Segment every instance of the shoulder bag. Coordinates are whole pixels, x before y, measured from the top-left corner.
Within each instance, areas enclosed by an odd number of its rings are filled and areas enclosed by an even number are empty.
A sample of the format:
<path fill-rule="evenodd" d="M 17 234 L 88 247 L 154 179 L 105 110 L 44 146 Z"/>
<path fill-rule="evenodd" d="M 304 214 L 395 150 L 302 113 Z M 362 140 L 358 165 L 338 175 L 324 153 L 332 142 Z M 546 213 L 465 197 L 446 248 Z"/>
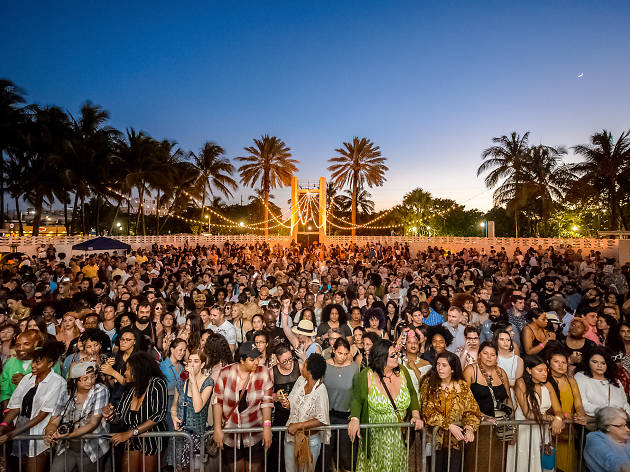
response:
<path fill-rule="evenodd" d="M 512 409 L 507 405 L 498 402 L 494 394 L 492 383 L 492 378 L 479 366 L 480 371 L 485 378 L 493 401 L 494 411 L 494 417 L 497 422 L 496 429 L 497 438 L 504 442 L 509 442 L 513 440 L 516 433 L 516 425 L 512 424 L 506 424 L 504 423 L 511 420 Z M 499 377 L 503 377 L 502 376 L 499 370 Z"/>
<path fill-rule="evenodd" d="M 380 380 L 393 408 L 396 415 L 399 423 L 406 423 L 401 416 L 399 411 L 391 394 L 384 381 L 384 377 L 380 374 L 378 374 Z M 403 441 L 406 441 L 408 430 L 408 428 L 402 428 L 402 437 Z M 401 378 L 401 389 L 402 387 L 402 376 Z M 401 371 L 401 376 L 404 375 Z"/>

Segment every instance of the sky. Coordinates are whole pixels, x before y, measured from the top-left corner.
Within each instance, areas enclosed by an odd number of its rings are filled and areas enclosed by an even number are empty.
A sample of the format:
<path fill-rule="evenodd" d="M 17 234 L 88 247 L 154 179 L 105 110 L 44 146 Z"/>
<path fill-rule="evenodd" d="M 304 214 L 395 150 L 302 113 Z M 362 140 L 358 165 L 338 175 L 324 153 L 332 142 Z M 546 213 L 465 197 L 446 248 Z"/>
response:
<path fill-rule="evenodd" d="M 59 105 L 76 115 L 87 99 L 111 112 L 111 124 L 120 129 L 132 127 L 160 139 L 174 139 L 183 149 L 198 151 L 207 140 L 223 145 L 229 158 L 244 155 L 243 148 L 265 133 L 282 138 L 300 162 L 298 177 L 302 180 L 328 177 L 327 161 L 341 144 L 354 136 L 367 137 L 380 147 L 389 167 L 386 185 L 370 190 L 378 210 L 392 207 L 414 188 L 421 187 L 438 197 L 451 198 L 469 208 L 490 209 L 493 195 L 476 174 L 482 152 L 496 135 L 530 131 L 530 143 L 569 146 L 588 142 L 589 136 L 603 127 L 617 134 L 630 127 L 629 1 L 546 1 L 542 2 L 298 1 L 289 2 L 247 1 L 211 2 L 112 1 L 4 2 L 0 8 L 0 77 L 8 78 L 26 91 L 28 101 L 45 105 Z M 289 188 L 273 191 L 280 206 L 287 207 Z M 240 187 L 234 200 L 250 194 Z"/>

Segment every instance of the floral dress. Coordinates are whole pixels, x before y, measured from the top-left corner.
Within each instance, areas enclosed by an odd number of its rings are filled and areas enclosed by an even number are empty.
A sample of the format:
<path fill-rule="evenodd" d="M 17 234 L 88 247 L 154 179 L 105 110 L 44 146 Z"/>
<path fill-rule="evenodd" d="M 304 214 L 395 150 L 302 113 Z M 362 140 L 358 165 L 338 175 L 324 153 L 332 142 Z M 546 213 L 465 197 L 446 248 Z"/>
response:
<path fill-rule="evenodd" d="M 407 459 L 407 448 L 402 437 L 402 430 L 398 428 L 375 428 L 362 431 L 360 441 L 369 441 L 370 453 L 370 458 L 368 459 L 365 452 L 365 448 L 360 445 L 356 472 L 402 472 L 408 470 Z M 368 394 L 369 423 L 398 423 L 398 418 L 387 395 L 374 386 L 375 378 L 373 372 L 369 371 L 369 383 L 371 387 Z M 405 412 L 411 403 L 411 397 L 407 387 L 405 376 L 401 376 L 401 386 L 398 394 L 394 401 L 399 412 Z"/>

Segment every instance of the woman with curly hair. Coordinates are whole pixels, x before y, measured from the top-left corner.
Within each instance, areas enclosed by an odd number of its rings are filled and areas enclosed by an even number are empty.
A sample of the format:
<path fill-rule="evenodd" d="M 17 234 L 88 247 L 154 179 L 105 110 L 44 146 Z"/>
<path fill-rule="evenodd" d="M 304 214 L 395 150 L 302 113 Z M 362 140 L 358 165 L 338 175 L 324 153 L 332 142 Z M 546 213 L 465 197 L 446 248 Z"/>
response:
<path fill-rule="evenodd" d="M 386 317 L 385 313 L 382 309 L 378 307 L 374 307 L 366 311 L 363 317 L 363 321 L 366 332 L 372 332 L 378 335 L 380 338 L 387 339 L 386 325 Z"/>
<path fill-rule="evenodd" d="M 355 377 L 350 405 L 350 419 L 347 431 L 352 442 L 359 436 L 360 424 L 371 423 L 396 423 L 400 421 L 411 422 L 417 431 L 424 426 L 420 417 L 418 400 L 412 380 L 407 368 L 399 364 L 396 347 L 388 340 L 380 339 L 372 347 L 369 362 L 369 368 L 361 371 Z M 362 472 L 372 472 L 383 471 L 400 472 L 408 470 L 407 448 L 404 443 L 401 428 L 378 428 L 365 435 L 360 436 L 358 461 L 356 470 Z"/>
<path fill-rule="evenodd" d="M 445 327 L 441 325 L 436 325 L 428 328 L 427 336 L 428 350 L 427 348 L 421 357 L 435 366 L 435 361 L 438 355 L 445 351 L 453 342 L 454 338 L 450 331 Z"/>
<path fill-rule="evenodd" d="M 233 355 L 225 338 L 225 337 L 212 331 L 209 335 L 204 347 L 204 353 L 206 358 L 205 365 L 206 370 L 211 373 L 211 376 L 215 382 L 222 367 L 233 363 Z"/>
<path fill-rule="evenodd" d="M 316 339 L 323 349 L 329 347 L 328 332 L 331 328 L 339 329 L 344 337 L 351 343 L 352 337 L 352 332 L 350 328 L 347 324 L 347 313 L 341 305 L 337 304 L 329 304 L 323 308 L 321 316 L 321 322 L 317 329 Z"/>

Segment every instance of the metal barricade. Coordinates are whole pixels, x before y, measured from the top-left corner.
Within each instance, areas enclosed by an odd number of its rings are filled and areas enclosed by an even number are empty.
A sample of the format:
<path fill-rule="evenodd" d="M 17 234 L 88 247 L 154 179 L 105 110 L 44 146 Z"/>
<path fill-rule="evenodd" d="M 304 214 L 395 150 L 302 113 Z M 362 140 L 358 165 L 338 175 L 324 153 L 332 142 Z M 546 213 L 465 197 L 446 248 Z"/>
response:
<path fill-rule="evenodd" d="M 406 433 L 408 439 L 400 444 L 405 448 L 404 470 L 423 472 L 458 472 L 464 470 L 478 472 L 519 472 L 545 470 L 542 466 L 541 441 L 550 442 L 555 452 L 555 470 L 560 466 L 564 472 L 584 471 L 583 458 L 586 430 L 580 425 L 566 424 L 562 434 L 557 436 L 541 435 L 541 429 L 535 421 L 486 422 L 482 423 L 472 443 L 466 444 L 461 441 L 451 442 L 451 435 L 445 432 L 444 436 L 446 444 L 438 447 L 436 430 L 428 427 L 416 432 L 410 423 L 360 424 L 360 439 L 350 443 L 347 434 L 348 424 L 333 424 L 311 430 L 311 435 L 324 431 L 330 434 L 329 444 L 316 443 L 316 456 L 311 469 L 324 472 L 346 470 L 350 472 L 356 470 L 357 458 L 365 452 L 359 450 L 359 442 L 370 441 L 370 435 L 382 429 L 393 428 Z M 191 472 L 198 468 L 204 472 L 225 471 L 223 461 L 230 460 L 230 470 L 236 471 L 238 457 L 247 464 L 246 471 L 259 470 L 252 460 L 258 454 L 263 455 L 260 464 L 265 472 L 285 471 L 291 472 L 292 468 L 282 467 L 287 427 L 272 427 L 271 431 L 276 437 L 274 457 L 264 450 L 253 450 L 253 446 L 229 449 L 233 458 L 227 457 L 227 450 L 213 458 L 206 454 L 206 441 L 214 432 L 208 431 L 198 444 L 199 456 L 195 454 L 196 439 L 186 432 L 165 432 L 145 433 L 138 436 L 144 449 L 145 441 L 156 438 L 159 443 L 156 470 L 160 471 L 166 462 L 164 438 L 172 445 L 172 463 L 177 471 L 182 466 L 178 457 L 186 444 Z M 120 465 L 120 453 L 110 442 L 111 434 L 103 435 L 88 434 L 76 439 L 62 441 L 65 452 L 57 456 L 58 446 L 53 447 L 55 454 L 47 454 L 44 458 L 55 472 L 69 472 L 77 462 L 79 472 L 132 472 L 128 461 L 126 469 Z M 94 464 L 84 452 L 85 441 L 108 441 L 109 449 Z M 13 438 L 13 447 L 19 457 L 30 452 L 24 449 L 35 445 L 35 441 L 43 441 L 43 436 L 20 435 Z M 233 436 L 249 444 L 252 436 L 262 434 L 263 428 L 224 429 L 224 437 Z M 512 444 L 500 440 L 496 434 L 497 426 L 515 425 L 517 429 L 516 437 Z M 8 472 L 21 472 L 26 469 L 21 459 L 12 467 L 4 466 Z M 6 443 L 1 450 L 5 459 L 11 453 Z M 68 451 L 69 443 L 75 443 L 71 457 Z M 124 443 L 123 453 L 129 443 Z M 56 461 L 64 461 L 62 466 Z M 76 462 L 77 453 L 80 460 Z"/>
<path fill-rule="evenodd" d="M 42 459 L 49 462 L 49 470 L 68 472 L 74 468 L 76 463 L 79 472 L 135 472 L 128 461 L 126 467 L 118 463 L 122 460 L 116 447 L 110 442 L 112 434 L 105 434 L 99 435 L 87 434 L 80 437 L 61 440 L 41 453 Z M 140 434 L 137 438 L 141 443 L 141 451 L 146 450 L 147 441 L 155 439 L 157 452 L 156 457 L 157 464 L 156 471 L 160 471 L 166 458 L 162 456 L 166 449 L 164 438 L 172 444 L 173 458 L 173 464 L 177 465 L 176 451 L 181 450 L 183 444 L 187 444 L 189 453 L 189 463 L 194 471 L 195 457 L 195 444 L 191 435 L 186 432 L 153 432 Z M 29 455 L 30 448 L 37 452 L 38 441 L 44 441 L 44 435 L 17 435 L 11 439 L 12 451 L 8 450 L 8 443 L 4 443 L 1 450 L 6 472 L 22 472 L 25 468 L 22 458 Z M 86 441 L 97 441 L 98 459 L 94 463 L 85 452 L 85 445 Z M 122 443 L 123 454 L 129 452 L 129 442 Z M 150 470 L 146 465 L 146 456 L 141 454 L 144 470 Z M 101 447 L 101 441 L 107 441 L 110 447 Z M 60 455 L 56 454 L 61 448 L 65 449 Z M 15 463 L 15 467 L 10 467 L 11 461 Z M 10 459 L 11 455 L 15 456 L 15 460 Z M 58 460 L 64 463 L 58 464 Z M 75 461 L 78 455 L 79 460 Z"/>

